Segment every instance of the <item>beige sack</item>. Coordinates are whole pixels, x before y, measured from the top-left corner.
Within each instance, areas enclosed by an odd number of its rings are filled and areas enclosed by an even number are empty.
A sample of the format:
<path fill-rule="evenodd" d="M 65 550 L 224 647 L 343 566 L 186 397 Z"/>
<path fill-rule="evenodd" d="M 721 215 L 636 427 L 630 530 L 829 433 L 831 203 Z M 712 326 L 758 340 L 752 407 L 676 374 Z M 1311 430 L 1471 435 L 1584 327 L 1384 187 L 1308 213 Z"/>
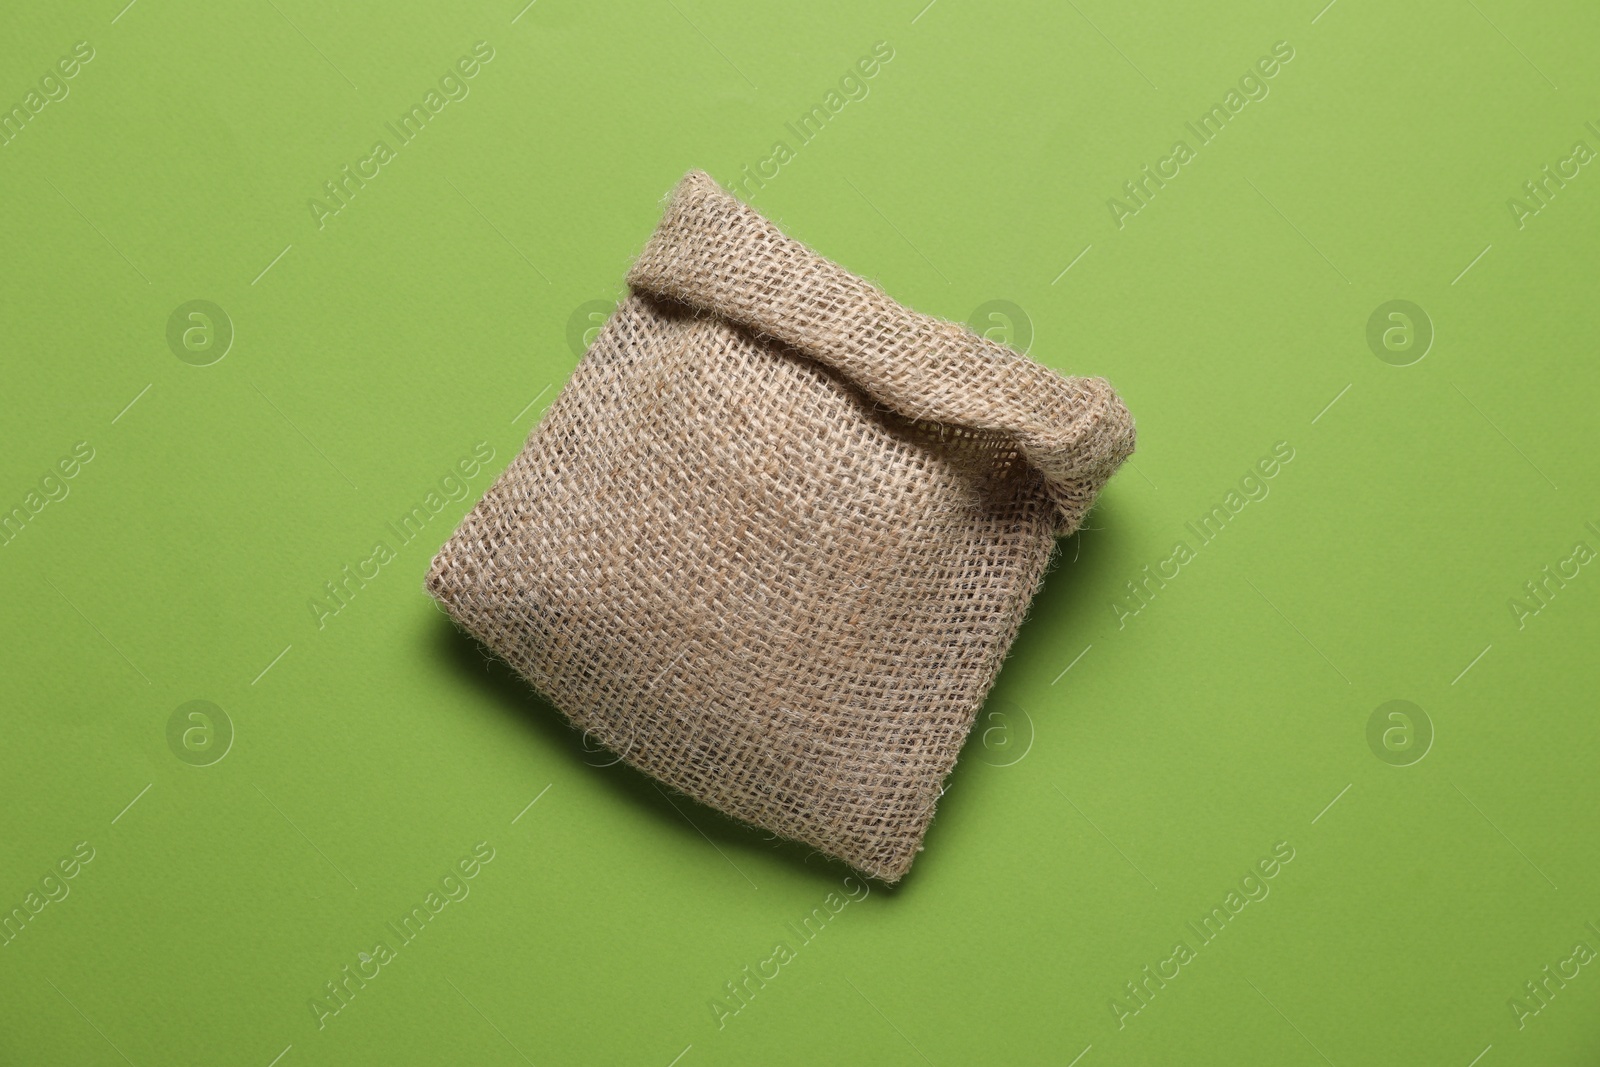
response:
<path fill-rule="evenodd" d="M 426 586 L 463 628 L 512 665 L 571 720 L 637 768 L 715 809 L 807 844 L 891 883 L 910 869 L 948 775 L 1048 564 L 1057 536 L 1071 532 L 1135 443 L 1130 414 L 1103 379 L 1066 378 L 962 327 L 905 309 L 874 286 L 811 252 L 696 171 L 678 184 L 661 223 L 627 278 L 631 289 L 515 459 L 433 560 Z"/>

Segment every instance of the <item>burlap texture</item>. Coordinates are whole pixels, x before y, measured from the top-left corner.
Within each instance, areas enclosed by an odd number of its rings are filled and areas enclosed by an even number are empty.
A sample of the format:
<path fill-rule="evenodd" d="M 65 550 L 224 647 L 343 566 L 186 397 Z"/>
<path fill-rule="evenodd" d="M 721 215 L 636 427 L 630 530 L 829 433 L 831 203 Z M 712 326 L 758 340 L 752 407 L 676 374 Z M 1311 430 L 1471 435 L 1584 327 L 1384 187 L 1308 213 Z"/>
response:
<path fill-rule="evenodd" d="M 631 289 L 515 459 L 436 556 L 426 586 L 463 628 L 509 662 L 571 720 L 640 770 L 718 810 L 805 843 L 890 883 L 910 869 L 948 774 L 1048 564 L 1057 535 L 1074 531 L 1099 490 L 1134 447 L 1133 421 L 1106 381 L 1064 377 L 963 327 L 917 313 L 793 240 L 696 171 L 680 182 L 655 233 L 627 278 Z"/>

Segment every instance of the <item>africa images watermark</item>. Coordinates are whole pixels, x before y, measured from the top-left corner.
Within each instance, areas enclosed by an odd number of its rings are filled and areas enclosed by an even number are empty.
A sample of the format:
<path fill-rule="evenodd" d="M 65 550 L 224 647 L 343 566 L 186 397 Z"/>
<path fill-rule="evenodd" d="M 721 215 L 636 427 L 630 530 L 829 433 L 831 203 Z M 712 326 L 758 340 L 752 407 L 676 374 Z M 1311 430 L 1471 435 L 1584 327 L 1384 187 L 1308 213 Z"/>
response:
<path fill-rule="evenodd" d="M 422 534 L 423 528 L 446 508 L 447 500 L 459 502 L 466 500 L 469 494 L 471 482 L 495 456 L 495 449 L 486 441 L 480 441 L 437 481 L 437 489 L 430 489 L 419 503 L 414 504 L 394 521 L 385 524 L 394 544 L 387 539 L 377 539 L 367 556 L 352 565 L 346 563 L 333 578 L 324 582 L 322 592 L 306 601 L 319 630 L 325 629 L 328 620 L 342 612 L 368 583 L 378 577 L 384 567 L 398 558 L 396 547 L 406 547 Z"/>
<path fill-rule="evenodd" d="M 1295 457 L 1295 449 L 1286 441 L 1279 441 L 1273 447 L 1270 454 L 1262 457 L 1237 482 L 1238 487 L 1227 492 L 1220 503 L 1215 503 L 1196 521 L 1186 523 L 1186 529 L 1196 539 L 1194 548 L 1185 540 L 1178 540 L 1166 558 L 1144 566 L 1136 579 L 1125 581 L 1126 595 L 1110 601 L 1110 609 L 1118 621 L 1118 630 L 1126 627 L 1128 619 L 1139 614 L 1154 601 L 1159 592 L 1198 556 L 1198 549 L 1207 546 L 1219 536 L 1229 523 L 1235 521 L 1248 504 L 1265 500 L 1270 492 L 1270 483 Z"/>
<path fill-rule="evenodd" d="M 1582 568 L 1597 558 L 1596 551 L 1586 541 L 1577 540 L 1568 554 L 1553 564 L 1545 564 L 1535 577 L 1523 583 L 1522 596 L 1509 598 L 1508 607 L 1519 631 L 1525 628 L 1530 619 L 1538 616 L 1568 584 L 1580 576 Z M 1586 522 L 1586 529 L 1600 538 L 1600 528 L 1592 522 Z"/>
<path fill-rule="evenodd" d="M 871 892 L 867 882 L 849 875 L 842 882 L 843 893 L 829 891 L 820 905 L 816 906 L 797 923 L 786 924 L 786 934 L 792 936 L 793 944 L 787 939 L 776 941 L 768 956 L 753 966 L 746 964 L 735 978 L 724 983 L 725 996 L 714 997 L 707 1003 L 719 1030 L 723 1029 L 729 1020 L 747 1008 L 759 992 L 780 976 L 783 968 L 798 958 L 798 949 L 806 946 L 851 903 L 865 900 Z"/>
<path fill-rule="evenodd" d="M 37 888 L 30 889 L 24 896 L 21 903 L 0 914 L 0 947 L 7 947 L 20 936 L 30 923 L 35 922 L 49 904 L 63 902 L 71 893 L 70 883 L 97 854 L 90 842 L 80 841 L 74 845 L 71 853 L 61 858 L 54 867 L 39 879 Z"/>
<path fill-rule="evenodd" d="M 50 503 L 64 501 L 71 492 L 70 482 L 95 456 L 95 448 L 87 441 L 79 441 L 40 478 L 35 489 L 30 489 L 19 503 L 0 513 L 0 548 L 9 545 Z"/>
<path fill-rule="evenodd" d="M 497 854 L 487 840 L 477 844 L 445 874 L 438 879 L 438 890 L 430 889 L 420 904 L 414 905 L 397 920 L 385 924 L 387 935 L 376 940 L 370 950 L 357 952 L 355 965 L 343 964 L 334 978 L 324 983 L 323 992 L 308 999 L 308 1006 L 321 1030 L 326 1028 L 327 1020 L 338 1015 L 350 1006 L 356 995 L 398 958 L 398 950 L 411 944 L 451 903 L 465 901 L 471 892 L 470 883 Z"/>
<path fill-rule="evenodd" d="M 1237 88 L 1230 88 L 1220 103 L 1215 103 L 1196 120 L 1184 123 L 1197 142 L 1193 147 L 1185 140 L 1176 140 L 1166 156 L 1158 159 L 1154 166 L 1144 164 L 1138 176 L 1125 182 L 1122 189 L 1126 200 L 1113 196 L 1106 201 L 1113 225 L 1120 230 L 1125 227 L 1126 220 L 1136 215 L 1151 203 L 1159 190 L 1182 173 L 1182 168 L 1197 158 L 1199 149 L 1211 144 L 1231 121 L 1237 118 L 1249 103 L 1264 101 L 1270 93 L 1269 81 L 1277 76 L 1296 54 L 1289 42 L 1280 40 L 1274 44 L 1269 55 L 1260 57 L 1250 69 L 1237 80 Z"/>
<path fill-rule="evenodd" d="M 1296 850 L 1287 840 L 1273 844 L 1270 855 L 1262 858 L 1240 878 L 1237 889 L 1230 889 L 1219 905 L 1214 905 L 1196 921 L 1186 922 L 1186 934 L 1175 941 L 1168 955 L 1153 966 L 1146 964 L 1137 979 L 1125 983 L 1121 994 L 1127 998 L 1109 997 L 1108 1006 L 1119 1030 L 1148 1007 L 1159 992 L 1182 975 L 1183 968 L 1197 960 L 1199 951 L 1213 942 L 1241 915 L 1249 904 L 1263 902 L 1271 892 L 1270 882 L 1296 857 Z"/>
<path fill-rule="evenodd" d="M 1598 957 L 1595 949 L 1586 941 L 1577 941 L 1573 946 L 1570 954 L 1553 964 L 1544 964 L 1538 976 L 1525 982 L 1520 995 L 1509 998 L 1507 1003 L 1519 1031 L 1525 1028 L 1529 1019 L 1537 1017 L 1569 982 L 1578 978 L 1584 968 Z M 1585 924 L 1589 931 L 1600 936 L 1600 927 L 1591 920 Z"/>
<path fill-rule="evenodd" d="M 1567 183 L 1579 177 L 1583 167 L 1596 158 L 1596 153 L 1585 141 L 1576 140 L 1565 158 L 1559 159 L 1553 167 L 1549 164 L 1543 166 L 1538 176 L 1523 183 L 1522 190 L 1527 200 L 1512 197 L 1507 200 L 1507 208 L 1518 230 L 1525 229 L 1528 221 L 1551 204 L 1559 192 L 1566 188 Z M 1599 138 L 1600 128 L 1591 120 L 1584 125 Z"/>
<path fill-rule="evenodd" d="M 192 767 L 207 767 L 219 762 L 231 751 L 235 734 L 231 717 L 219 706 L 210 700 L 194 699 L 179 705 L 170 715 L 166 724 L 165 735 L 169 749 L 180 761 Z"/>
<path fill-rule="evenodd" d="M 393 122 L 386 122 L 385 126 L 395 141 L 393 146 L 384 138 L 377 139 L 366 156 L 343 166 L 335 177 L 323 183 L 322 190 L 326 200 L 313 197 L 307 201 L 312 220 L 319 231 L 325 228 L 328 219 L 339 214 L 368 183 L 382 174 L 382 168 L 398 157 L 398 148 L 408 146 L 448 104 L 465 100 L 471 91 L 469 83 L 495 56 L 495 50 L 486 41 L 479 41 L 472 46 L 470 54 L 461 56 L 437 81 L 437 89 L 430 88 L 419 103 L 414 103 Z"/>
<path fill-rule="evenodd" d="M 896 55 L 892 45 L 886 41 L 878 41 L 872 47 L 870 54 L 861 58 L 839 78 L 836 89 L 830 89 L 818 104 L 814 104 L 795 121 L 785 123 L 785 128 L 795 137 L 795 148 L 782 140 L 774 142 L 768 156 L 751 165 L 743 166 L 740 177 L 731 184 L 730 189 L 747 201 L 769 181 L 775 179 L 783 167 L 797 158 L 797 149 L 808 144 L 817 137 L 828 124 L 836 119 L 849 103 L 865 100 L 871 91 L 868 82 Z"/>
<path fill-rule="evenodd" d="M 50 103 L 64 101 L 70 94 L 69 81 L 77 75 L 81 69 L 95 58 L 96 52 L 88 40 L 81 40 L 73 46 L 71 53 L 62 57 L 38 79 L 36 89 L 29 89 L 20 101 L 0 111 L 0 147 L 8 147 L 30 123 L 35 121 Z"/>

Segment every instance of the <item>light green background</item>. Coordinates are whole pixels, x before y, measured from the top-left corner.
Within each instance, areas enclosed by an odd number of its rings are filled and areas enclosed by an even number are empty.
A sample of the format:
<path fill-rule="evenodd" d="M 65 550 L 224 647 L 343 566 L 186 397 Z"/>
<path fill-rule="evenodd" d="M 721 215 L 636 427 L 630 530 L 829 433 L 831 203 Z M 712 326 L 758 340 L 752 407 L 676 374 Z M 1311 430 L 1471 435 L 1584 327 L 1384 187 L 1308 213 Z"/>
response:
<path fill-rule="evenodd" d="M 1528 10 L 1507 0 L 1170 3 L 1137 12 L 1109 2 L 742 5 L 680 0 L 613 6 L 554 0 L 423 4 L 93 2 L 7 8 L 0 37 L 0 104 L 19 102 L 81 40 L 95 55 L 0 153 L 1 508 L 19 507 L 80 440 L 95 456 L 0 552 L 6 740 L 0 747 L 0 909 L 18 908 L 80 840 L 95 856 L 0 952 L 0 1062 L 23 1064 L 675 1063 L 1590 1064 L 1600 1052 L 1600 962 L 1587 965 L 1520 1019 L 1510 1000 L 1600 935 L 1596 705 L 1599 567 L 1585 566 L 1520 623 L 1510 601 L 1600 533 L 1596 269 L 1600 167 L 1585 165 L 1521 226 L 1506 203 L 1581 140 L 1600 151 L 1600 11 L 1573 1 Z M 905 884 L 848 904 L 807 944 L 790 927 L 843 889 L 848 871 L 659 790 L 595 750 L 452 628 L 421 591 L 428 559 L 562 387 L 589 301 L 612 302 L 672 183 L 692 166 L 732 184 L 782 140 L 795 154 L 753 202 L 792 233 L 921 310 L 961 321 L 992 299 L 1024 311 L 980 326 L 1033 332 L 1032 355 L 1062 371 L 1109 376 L 1137 416 L 1141 446 L 1047 580 Z M 495 57 L 319 231 L 307 205 L 480 40 Z M 309 1003 L 481 841 L 495 859 L 323 1027 Z M 1367 347 L 1368 316 L 1393 298 L 1420 304 L 1437 334 L 1421 362 L 1393 367 Z M 194 367 L 168 349 L 168 315 L 197 298 L 223 307 L 237 335 L 223 360 Z M 173 710 L 196 698 L 220 705 L 237 734 L 220 762 L 192 767 L 166 739 Z M 1396 698 L 1420 706 L 1436 736 L 1422 761 L 1396 767 L 1368 747 L 1368 718 Z M 1207 146 L 1185 130 L 1281 40 L 1295 55 Z M 387 530 L 481 441 L 495 457 L 408 545 Z M 1188 529 L 1281 441 L 1295 457 L 1203 548 Z M 895 55 L 808 145 L 787 130 L 882 40 Z M 1295 856 L 1209 945 L 1187 931 L 1282 841 Z M 1119 229 L 1106 203 L 1182 137 L 1196 156 Z M 396 556 L 320 629 L 308 603 L 382 539 Z M 1182 938 L 1196 955 L 1120 1027 L 1111 1003 Z M 711 1001 L 782 941 L 795 956 L 720 1027 Z M 1195 555 L 1129 619 L 1111 605 L 1182 539 Z"/>

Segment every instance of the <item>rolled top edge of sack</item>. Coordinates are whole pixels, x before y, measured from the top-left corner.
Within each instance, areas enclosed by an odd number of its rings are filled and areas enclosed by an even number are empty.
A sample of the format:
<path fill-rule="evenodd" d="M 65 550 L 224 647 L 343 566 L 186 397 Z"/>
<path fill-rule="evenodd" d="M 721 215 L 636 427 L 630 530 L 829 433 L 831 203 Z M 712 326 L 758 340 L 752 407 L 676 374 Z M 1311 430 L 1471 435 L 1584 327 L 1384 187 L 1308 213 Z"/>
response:
<path fill-rule="evenodd" d="M 1075 531 L 1100 489 L 1135 448 L 1136 432 L 1132 417 L 1109 383 L 1098 377 L 1068 377 L 966 328 L 904 307 L 876 286 L 796 242 L 701 171 L 690 171 L 671 193 L 663 218 L 627 276 L 628 285 L 720 316 L 803 352 L 848 378 L 876 401 L 906 417 L 1005 437 L 1041 476 L 1059 514 L 1059 533 Z"/>

